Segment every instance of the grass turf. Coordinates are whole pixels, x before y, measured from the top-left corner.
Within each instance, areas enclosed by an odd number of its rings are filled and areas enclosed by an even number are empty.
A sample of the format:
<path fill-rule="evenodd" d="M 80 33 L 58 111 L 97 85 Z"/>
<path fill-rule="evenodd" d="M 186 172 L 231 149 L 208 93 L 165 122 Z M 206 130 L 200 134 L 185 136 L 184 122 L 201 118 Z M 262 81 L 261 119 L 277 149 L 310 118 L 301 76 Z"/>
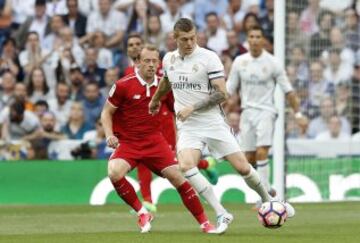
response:
<path fill-rule="evenodd" d="M 167 242 L 171 243 L 182 242 L 194 242 L 199 243 L 224 242 L 228 243 L 239 242 L 268 242 L 273 243 L 284 242 L 288 243 L 297 242 L 301 243 L 312 242 L 320 243 L 339 242 L 343 243 L 352 242 L 359 242 L 358 233 L 360 226 L 360 202 L 349 202 L 345 203 L 305 204 L 295 204 L 297 214 L 295 218 L 288 220 L 282 228 L 274 230 L 267 229 L 261 226 L 257 220 L 255 212 L 250 210 L 251 205 L 225 205 L 234 214 L 235 218 L 227 233 L 221 236 L 202 234 L 195 222 L 182 206 L 174 205 L 159 205 L 155 220 L 152 225 L 152 232 L 148 234 L 140 234 L 136 225 L 136 217 L 130 214 L 128 208 L 124 206 L 112 205 L 98 207 L 84 206 L 0 206 L 0 242 L 47 242 L 127 242 L 131 243 L 142 242 Z M 214 214 L 208 214 L 214 220 Z M 208 212 L 212 211 L 207 207 Z"/>

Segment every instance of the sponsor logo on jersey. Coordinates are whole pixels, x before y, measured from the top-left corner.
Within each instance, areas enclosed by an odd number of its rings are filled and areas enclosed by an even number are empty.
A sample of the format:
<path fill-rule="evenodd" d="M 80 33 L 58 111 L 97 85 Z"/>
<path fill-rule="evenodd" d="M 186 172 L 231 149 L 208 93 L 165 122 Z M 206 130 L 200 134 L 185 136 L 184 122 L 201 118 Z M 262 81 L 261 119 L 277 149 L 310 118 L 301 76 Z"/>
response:
<path fill-rule="evenodd" d="M 192 72 L 195 73 L 199 70 L 199 68 L 197 64 L 194 64 L 192 68 Z"/>
<path fill-rule="evenodd" d="M 109 96 L 112 97 L 113 96 L 116 89 L 116 85 L 114 83 L 109 92 Z"/>
<path fill-rule="evenodd" d="M 133 99 L 137 99 L 137 100 L 141 98 L 141 95 L 139 94 L 135 94 L 133 97 Z"/>

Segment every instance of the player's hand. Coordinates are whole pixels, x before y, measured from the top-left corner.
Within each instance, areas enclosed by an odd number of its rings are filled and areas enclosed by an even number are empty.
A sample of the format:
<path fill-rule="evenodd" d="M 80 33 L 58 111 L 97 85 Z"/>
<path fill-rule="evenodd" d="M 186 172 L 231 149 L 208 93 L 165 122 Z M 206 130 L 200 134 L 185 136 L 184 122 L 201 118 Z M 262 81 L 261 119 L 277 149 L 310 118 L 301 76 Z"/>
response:
<path fill-rule="evenodd" d="M 302 117 L 295 118 L 295 120 L 297 124 L 302 131 L 307 131 L 308 125 L 309 125 L 309 121 L 307 117 L 306 116 L 302 116 Z"/>
<path fill-rule="evenodd" d="M 116 137 L 113 135 L 112 135 L 106 138 L 106 140 L 107 146 L 111 148 L 115 149 L 119 146 L 119 142 L 117 138 L 118 137 Z"/>
<path fill-rule="evenodd" d="M 192 114 L 194 110 L 193 106 L 188 106 L 186 107 L 181 110 L 176 114 L 176 118 L 183 122 Z"/>
<path fill-rule="evenodd" d="M 152 99 L 149 104 L 149 112 L 150 114 L 155 115 L 160 111 L 161 102 L 159 101 L 155 101 Z"/>

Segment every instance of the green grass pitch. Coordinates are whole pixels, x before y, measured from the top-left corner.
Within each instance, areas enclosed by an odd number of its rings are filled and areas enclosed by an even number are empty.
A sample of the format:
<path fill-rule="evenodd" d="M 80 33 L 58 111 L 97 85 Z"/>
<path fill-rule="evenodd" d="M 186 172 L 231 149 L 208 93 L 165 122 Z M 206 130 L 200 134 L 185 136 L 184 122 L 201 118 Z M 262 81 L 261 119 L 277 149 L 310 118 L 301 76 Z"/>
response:
<path fill-rule="evenodd" d="M 207 235 L 200 232 L 198 226 L 184 207 L 177 205 L 159 205 L 155 220 L 152 225 L 152 232 L 148 234 L 139 234 L 136 223 L 136 217 L 130 214 L 128 208 L 124 206 L 113 205 L 93 207 L 89 206 L 0 206 L 0 242 L 24 242 L 28 243 L 35 242 L 73 242 L 126 242 L 130 243 L 143 242 L 165 242 L 169 243 L 186 242 L 206 243 L 217 242 L 231 243 L 236 242 L 264 243 L 295 242 L 304 243 L 311 242 L 322 243 L 337 242 L 341 243 L 354 242 L 360 242 L 359 230 L 360 226 L 360 202 L 350 202 L 346 203 L 295 204 L 297 212 L 296 217 L 287 221 L 284 226 L 279 229 L 273 230 L 267 229 L 261 226 L 256 217 L 256 213 L 250 210 L 251 205 L 241 204 L 242 205 L 227 204 L 226 207 L 234 214 L 235 219 L 226 234 L 221 236 L 215 235 Z M 206 209 L 210 216 L 214 221 L 214 215 L 208 207 Z"/>

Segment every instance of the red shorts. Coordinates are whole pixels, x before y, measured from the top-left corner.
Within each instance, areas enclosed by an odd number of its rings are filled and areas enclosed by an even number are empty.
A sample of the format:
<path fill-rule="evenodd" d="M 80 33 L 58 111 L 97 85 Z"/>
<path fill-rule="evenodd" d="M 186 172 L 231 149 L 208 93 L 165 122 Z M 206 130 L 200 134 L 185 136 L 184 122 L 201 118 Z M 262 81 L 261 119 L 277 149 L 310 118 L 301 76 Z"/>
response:
<path fill-rule="evenodd" d="M 109 159 L 109 161 L 115 159 L 122 159 L 129 163 L 132 169 L 136 167 L 140 162 L 144 165 L 157 175 L 162 176 L 162 171 L 166 168 L 178 164 L 174 152 L 170 148 L 167 142 L 163 136 L 159 134 L 160 135 L 156 135 L 148 136 L 146 139 L 137 141 L 120 141 L 120 145 L 112 154 Z"/>

